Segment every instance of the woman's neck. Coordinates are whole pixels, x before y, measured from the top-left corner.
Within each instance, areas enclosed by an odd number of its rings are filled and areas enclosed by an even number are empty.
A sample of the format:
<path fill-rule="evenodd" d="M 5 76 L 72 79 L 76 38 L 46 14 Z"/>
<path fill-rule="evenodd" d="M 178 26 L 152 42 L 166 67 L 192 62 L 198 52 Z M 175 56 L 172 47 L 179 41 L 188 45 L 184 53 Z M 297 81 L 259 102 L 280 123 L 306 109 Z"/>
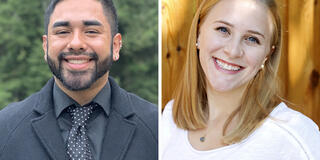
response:
<path fill-rule="evenodd" d="M 231 90 L 232 91 L 220 92 L 215 90 L 209 85 L 211 84 L 207 84 L 207 93 L 209 112 L 209 120 L 223 119 L 227 117 L 240 106 L 241 100 L 246 89 L 247 85 L 248 84 L 243 85 L 238 88 Z"/>

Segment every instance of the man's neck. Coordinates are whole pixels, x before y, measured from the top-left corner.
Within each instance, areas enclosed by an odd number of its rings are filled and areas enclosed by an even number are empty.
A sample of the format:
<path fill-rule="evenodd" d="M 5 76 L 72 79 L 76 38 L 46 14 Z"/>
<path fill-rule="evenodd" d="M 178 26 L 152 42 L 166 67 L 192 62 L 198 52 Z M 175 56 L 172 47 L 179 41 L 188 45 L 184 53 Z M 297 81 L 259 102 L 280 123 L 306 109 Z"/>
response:
<path fill-rule="evenodd" d="M 107 72 L 104 76 L 100 77 L 97 81 L 92 84 L 90 88 L 84 90 L 78 91 L 72 91 L 66 88 L 62 83 L 62 82 L 55 77 L 54 78 L 56 83 L 60 89 L 64 92 L 70 97 L 82 106 L 92 101 L 93 99 L 101 90 L 106 84 L 108 80 L 108 74 Z"/>

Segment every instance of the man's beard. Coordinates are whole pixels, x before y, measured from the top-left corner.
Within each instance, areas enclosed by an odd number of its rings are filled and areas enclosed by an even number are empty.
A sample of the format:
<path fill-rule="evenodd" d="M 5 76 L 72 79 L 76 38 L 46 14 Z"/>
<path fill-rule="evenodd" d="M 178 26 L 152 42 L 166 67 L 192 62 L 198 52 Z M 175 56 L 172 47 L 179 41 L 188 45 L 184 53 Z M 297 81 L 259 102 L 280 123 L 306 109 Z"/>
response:
<path fill-rule="evenodd" d="M 104 76 L 110 69 L 112 64 L 112 47 L 111 49 L 110 56 L 100 61 L 98 56 L 95 52 L 91 53 L 81 52 L 61 52 L 58 57 L 58 66 L 56 66 L 57 62 L 56 64 L 53 59 L 51 59 L 47 52 L 47 62 L 49 67 L 51 71 L 57 79 L 59 79 L 66 88 L 73 91 L 79 91 L 84 90 L 90 88 L 93 83 L 97 81 L 100 77 Z M 95 68 L 82 71 L 72 71 L 68 70 L 62 66 L 62 61 L 64 61 L 66 56 L 70 56 L 68 55 L 84 55 L 89 56 L 91 60 L 89 61 L 94 61 L 95 63 L 94 67 Z"/>

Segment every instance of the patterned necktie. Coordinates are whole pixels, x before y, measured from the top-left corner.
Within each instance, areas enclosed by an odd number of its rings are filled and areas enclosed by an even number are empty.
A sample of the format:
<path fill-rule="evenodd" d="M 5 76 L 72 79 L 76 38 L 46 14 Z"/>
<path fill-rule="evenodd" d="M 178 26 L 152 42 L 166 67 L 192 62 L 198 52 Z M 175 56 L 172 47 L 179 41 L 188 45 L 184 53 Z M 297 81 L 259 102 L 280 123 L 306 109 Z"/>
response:
<path fill-rule="evenodd" d="M 72 106 L 68 108 L 68 112 L 71 114 L 72 120 L 72 128 L 71 128 L 67 142 L 67 153 L 69 156 L 71 160 L 93 160 L 92 155 L 89 144 L 87 133 L 87 129 L 85 128 L 87 121 L 90 117 L 91 112 L 92 114 L 93 105 L 88 105 L 90 106 L 78 107 Z"/>

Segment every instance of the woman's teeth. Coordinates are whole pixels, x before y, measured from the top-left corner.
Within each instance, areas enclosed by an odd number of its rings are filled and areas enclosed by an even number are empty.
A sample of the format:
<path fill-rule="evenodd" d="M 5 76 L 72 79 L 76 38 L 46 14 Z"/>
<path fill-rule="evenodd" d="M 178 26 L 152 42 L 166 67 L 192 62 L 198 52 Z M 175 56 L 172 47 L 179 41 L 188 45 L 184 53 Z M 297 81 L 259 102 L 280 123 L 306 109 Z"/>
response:
<path fill-rule="evenodd" d="M 237 71 L 241 69 L 239 66 L 235 66 L 227 64 L 217 59 L 215 59 L 219 67 L 220 67 L 225 70 L 236 71 Z"/>

